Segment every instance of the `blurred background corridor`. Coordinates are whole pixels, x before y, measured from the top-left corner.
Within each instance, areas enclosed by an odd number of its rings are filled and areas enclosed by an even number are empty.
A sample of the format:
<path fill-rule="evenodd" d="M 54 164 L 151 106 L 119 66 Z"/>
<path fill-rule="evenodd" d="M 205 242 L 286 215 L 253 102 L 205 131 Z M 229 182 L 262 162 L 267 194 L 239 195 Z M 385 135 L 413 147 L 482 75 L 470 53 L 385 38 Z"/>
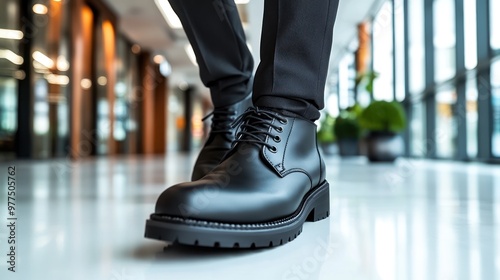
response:
<path fill-rule="evenodd" d="M 200 121 L 211 109 L 209 91 L 201 84 L 193 52 L 178 19 L 166 0 L 147 1 L 63 0 L 21 1 L 1 0 L 0 33 L 0 158 L 48 159 L 52 158 L 150 154 L 164 154 L 168 151 L 192 150 L 200 146 L 209 124 Z M 500 151 L 500 34 L 493 26 L 500 26 L 495 13 L 500 11 L 500 2 L 493 0 L 365 0 L 361 1 L 342 1 L 336 26 L 326 96 L 326 106 L 322 120 L 347 116 L 345 110 L 353 106 L 367 107 L 373 100 L 399 101 L 407 115 L 407 127 L 401 130 L 405 142 L 401 156 L 464 161 L 498 162 Z M 258 59 L 263 1 L 236 0 L 251 50 Z M 341 128 L 339 133 L 319 137 L 322 142 L 343 142 L 344 134 L 355 134 L 347 138 L 357 138 L 357 131 Z"/>
<path fill-rule="evenodd" d="M 318 140 L 327 159 L 332 202 L 331 219 L 313 225 L 289 246 L 269 250 L 228 252 L 165 246 L 160 242 L 143 239 L 144 221 L 153 209 L 156 197 L 165 187 L 189 179 L 192 165 L 210 127 L 210 120 L 201 121 L 212 109 L 209 90 L 200 82 L 196 58 L 180 23 L 167 0 L 0 0 L 0 185 L 7 181 L 9 165 L 17 168 L 18 241 L 19 273 L 9 275 L 4 257 L 0 258 L 1 279 L 214 279 L 250 279 L 446 280 L 467 279 L 500 280 L 500 30 L 500 0 L 341 0 L 335 29 L 323 110 L 318 125 Z M 236 0 L 251 51 L 258 62 L 264 0 Z M 0 256 L 7 252 L 6 235 L 7 188 L 1 188 Z M 227 9 L 218 0 L 214 2 L 214 9 Z"/>

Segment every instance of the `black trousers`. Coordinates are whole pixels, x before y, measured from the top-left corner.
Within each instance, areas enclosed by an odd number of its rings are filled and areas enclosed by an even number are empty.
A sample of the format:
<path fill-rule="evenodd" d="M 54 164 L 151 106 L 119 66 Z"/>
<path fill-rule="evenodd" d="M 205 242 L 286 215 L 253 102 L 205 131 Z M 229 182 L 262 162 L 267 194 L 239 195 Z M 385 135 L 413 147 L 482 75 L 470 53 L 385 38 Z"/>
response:
<path fill-rule="evenodd" d="M 313 120 L 319 118 L 319 112 L 324 106 L 324 92 L 332 43 L 333 29 L 339 0 L 265 0 L 265 4 L 261 45 L 261 60 L 253 81 L 252 76 L 254 64 L 251 54 L 246 44 L 246 39 L 234 0 L 170 0 L 171 5 L 179 17 L 196 55 L 202 81 L 210 89 L 214 106 L 219 107 L 233 104 L 244 98 L 253 89 L 253 102 L 255 106 L 268 107 L 292 113 Z"/>

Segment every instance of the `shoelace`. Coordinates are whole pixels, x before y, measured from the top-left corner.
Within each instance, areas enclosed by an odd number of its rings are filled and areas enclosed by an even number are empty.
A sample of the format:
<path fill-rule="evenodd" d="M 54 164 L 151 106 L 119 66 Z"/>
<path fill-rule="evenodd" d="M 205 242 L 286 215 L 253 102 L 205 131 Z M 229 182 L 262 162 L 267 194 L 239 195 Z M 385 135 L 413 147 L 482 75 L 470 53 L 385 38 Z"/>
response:
<path fill-rule="evenodd" d="M 243 142 L 266 146 L 273 153 L 277 152 L 276 146 L 265 142 L 266 136 L 273 138 L 276 143 L 280 142 L 282 137 L 269 131 L 270 127 L 279 133 L 283 132 L 283 127 L 278 124 L 286 125 L 289 121 L 287 119 L 272 111 L 260 108 L 250 108 L 233 122 L 233 128 L 241 124 L 240 131 L 237 135 L 236 139 L 233 144 L 234 146 L 238 143 Z M 278 120 L 279 124 L 273 122 L 274 119 Z"/>
<path fill-rule="evenodd" d="M 215 109 L 214 111 L 203 118 L 202 121 L 204 121 L 211 117 L 212 117 L 211 133 L 216 133 L 225 134 L 228 136 L 232 135 L 233 131 L 232 127 L 232 123 L 236 120 L 236 111 L 232 110 Z"/>

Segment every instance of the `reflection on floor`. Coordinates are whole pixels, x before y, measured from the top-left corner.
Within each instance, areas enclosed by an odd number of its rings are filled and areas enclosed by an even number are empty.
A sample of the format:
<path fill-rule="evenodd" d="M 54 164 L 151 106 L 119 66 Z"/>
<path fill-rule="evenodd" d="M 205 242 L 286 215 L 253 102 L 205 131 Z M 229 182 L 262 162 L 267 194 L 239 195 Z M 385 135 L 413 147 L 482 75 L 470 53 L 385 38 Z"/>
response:
<path fill-rule="evenodd" d="M 89 160 L 76 163 L 62 160 L 56 161 L 14 162 L 17 173 L 17 272 L 13 274 L 7 271 L 6 256 L 7 252 L 6 201 L 7 164 L 0 164 L 1 200 L 0 255 L 0 279 L 77 279 L 132 280 L 161 279 L 276 279 L 417 280 L 500 279 L 500 166 L 407 160 L 401 160 L 395 165 L 369 165 L 362 160 L 350 160 L 328 159 L 328 178 L 332 187 L 331 218 L 317 223 L 308 223 L 300 236 L 288 245 L 272 249 L 252 251 L 217 250 L 175 246 L 167 248 L 162 242 L 143 239 L 144 222 L 153 208 L 156 197 L 165 187 L 188 178 L 193 156 L 171 155 L 165 158 L 134 158 Z"/>

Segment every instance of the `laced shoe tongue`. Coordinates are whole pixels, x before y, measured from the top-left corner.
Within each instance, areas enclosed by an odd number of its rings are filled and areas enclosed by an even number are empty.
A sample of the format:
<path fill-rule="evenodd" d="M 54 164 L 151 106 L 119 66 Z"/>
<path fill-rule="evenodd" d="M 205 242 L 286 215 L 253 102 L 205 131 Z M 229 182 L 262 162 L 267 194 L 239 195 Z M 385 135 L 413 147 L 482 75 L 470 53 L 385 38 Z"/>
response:
<path fill-rule="evenodd" d="M 244 126 L 245 130 L 244 130 L 246 133 L 242 135 L 242 139 L 252 137 L 247 135 L 247 133 L 252 135 L 254 139 L 257 138 L 262 141 L 265 141 L 267 135 L 263 132 L 268 132 L 270 127 L 269 125 L 272 121 L 272 119 L 268 118 L 257 113 L 257 116 L 250 118 L 248 118 L 247 122 L 245 122 Z"/>
<path fill-rule="evenodd" d="M 258 108 L 252 108 L 237 119 L 236 124 L 241 126 L 241 130 L 238 134 L 235 144 L 241 142 L 251 143 L 259 146 L 263 145 L 269 148 L 276 148 L 266 142 L 266 136 L 275 137 L 276 130 L 281 129 L 279 124 L 273 121 L 277 119 L 283 122 L 287 120 L 274 111 Z"/>

